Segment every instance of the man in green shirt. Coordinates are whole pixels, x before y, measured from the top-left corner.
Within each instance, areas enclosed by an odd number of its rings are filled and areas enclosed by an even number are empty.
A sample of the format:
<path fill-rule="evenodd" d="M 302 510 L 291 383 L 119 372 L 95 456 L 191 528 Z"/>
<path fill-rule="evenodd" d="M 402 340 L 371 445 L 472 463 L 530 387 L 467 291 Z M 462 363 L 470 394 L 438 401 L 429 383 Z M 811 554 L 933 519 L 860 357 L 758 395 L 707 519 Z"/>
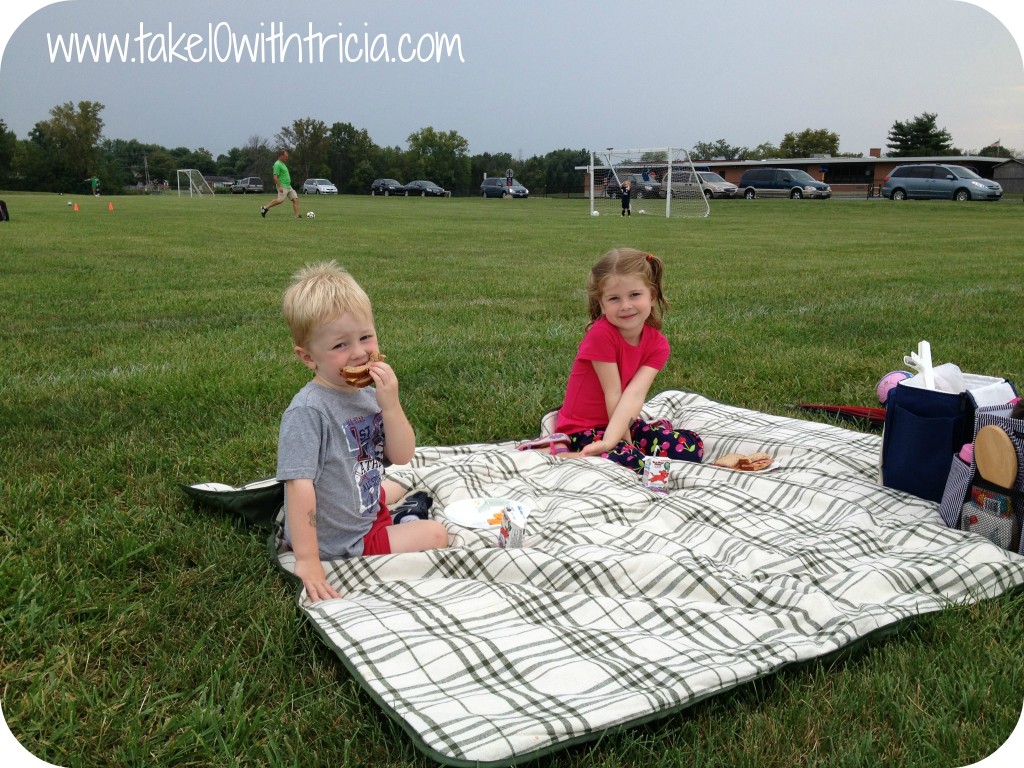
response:
<path fill-rule="evenodd" d="M 298 195 L 291 185 L 290 173 L 286 165 L 288 154 L 287 149 L 281 149 L 278 160 L 274 163 L 273 172 L 274 180 L 277 191 L 277 198 L 268 204 L 261 207 L 261 216 L 265 218 L 269 209 L 282 203 L 288 198 L 292 201 L 295 218 L 300 218 Z"/>

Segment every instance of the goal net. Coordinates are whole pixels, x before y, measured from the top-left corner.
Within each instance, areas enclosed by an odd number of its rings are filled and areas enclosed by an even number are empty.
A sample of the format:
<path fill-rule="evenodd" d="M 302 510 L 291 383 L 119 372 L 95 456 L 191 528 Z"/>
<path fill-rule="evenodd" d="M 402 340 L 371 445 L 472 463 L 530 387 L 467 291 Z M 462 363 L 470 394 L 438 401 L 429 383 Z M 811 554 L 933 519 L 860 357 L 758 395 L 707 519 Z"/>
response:
<path fill-rule="evenodd" d="M 190 197 L 195 196 L 214 195 L 214 191 L 202 175 L 197 169 L 177 169 L 177 182 L 178 196 L 183 195 L 183 190 L 187 192 Z"/>
<path fill-rule="evenodd" d="M 591 153 L 588 170 L 590 213 L 620 215 L 624 187 L 629 184 L 631 215 L 661 215 L 668 217 L 701 218 L 709 215 L 710 207 L 702 191 L 699 178 L 686 150 L 678 148 L 630 149 L 609 149 Z"/>

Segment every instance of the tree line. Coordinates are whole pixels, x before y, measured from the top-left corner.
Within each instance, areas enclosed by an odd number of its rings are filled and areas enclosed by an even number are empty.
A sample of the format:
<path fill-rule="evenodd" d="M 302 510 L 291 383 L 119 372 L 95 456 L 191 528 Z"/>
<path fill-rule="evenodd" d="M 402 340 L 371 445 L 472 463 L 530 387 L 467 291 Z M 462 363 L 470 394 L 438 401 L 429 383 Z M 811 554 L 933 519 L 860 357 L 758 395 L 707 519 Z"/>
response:
<path fill-rule="evenodd" d="M 313 176 L 331 179 L 344 193 L 366 193 L 375 178 L 386 177 L 402 180 L 429 179 L 456 193 L 474 193 L 484 175 L 504 175 L 509 167 L 527 187 L 549 193 L 579 192 L 583 180 L 575 168 L 588 162 L 589 150 L 560 149 L 524 160 L 503 152 L 470 155 L 468 141 L 456 132 L 425 127 L 409 135 L 406 148 L 376 145 L 366 130 L 341 121 L 330 125 L 314 118 L 302 118 L 282 127 L 272 140 L 258 135 L 216 157 L 204 148 L 169 148 L 132 139 L 103 138 L 102 103 L 88 101 L 53 106 L 48 119 L 36 123 L 26 139 L 18 139 L 0 118 L 0 188 L 23 191 L 66 192 L 86 191 L 88 178 L 99 177 L 105 193 L 115 193 L 151 183 L 176 182 L 176 169 L 193 168 L 205 175 L 233 179 L 256 175 L 270 183 L 271 169 L 281 147 L 289 148 L 289 168 L 296 185 Z"/>
<path fill-rule="evenodd" d="M 503 175 L 511 168 L 517 179 L 535 192 L 550 194 L 581 193 L 584 179 L 576 168 L 589 162 L 589 149 L 560 149 L 524 159 L 505 153 L 470 154 L 468 141 L 455 131 L 439 131 L 429 126 L 409 134 L 406 148 L 376 145 L 367 131 L 346 122 L 325 123 L 313 118 L 300 118 L 281 128 L 272 140 L 257 135 L 215 158 L 207 149 L 169 148 L 132 139 L 103 138 L 102 103 L 90 101 L 60 103 L 49 111 L 49 118 L 36 123 L 26 139 L 18 139 L 0 118 L 0 188 L 25 191 L 85 192 L 87 178 L 99 177 L 105 192 L 117 192 L 167 180 L 174 184 L 178 168 L 195 168 L 205 175 L 236 179 L 248 176 L 268 177 L 279 147 L 289 148 L 289 166 L 296 184 L 309 177 L 330 178 L 343 193 L 366 193 L 374 178 L 429 179 L 458 194 L 475 194 L 483 176 Z M 783 157 L 839 156 L 839 135 L 831 130 L 810 129 L 786 134 L 778 146 L 766 142 L 753 148 L 734 146 L 721 139 L 714 142 L 697 142 L 690 151 L 693 161 L 724 160 L 753 160 Z M 925 113 L 906 121 L 896 121 L 888 134 L 888 157 L 959 155 L 947 130 L 938 127 L 936 114 Z M 979 153 L 1011 157 L 1014 152 L 995 143 Z"/>

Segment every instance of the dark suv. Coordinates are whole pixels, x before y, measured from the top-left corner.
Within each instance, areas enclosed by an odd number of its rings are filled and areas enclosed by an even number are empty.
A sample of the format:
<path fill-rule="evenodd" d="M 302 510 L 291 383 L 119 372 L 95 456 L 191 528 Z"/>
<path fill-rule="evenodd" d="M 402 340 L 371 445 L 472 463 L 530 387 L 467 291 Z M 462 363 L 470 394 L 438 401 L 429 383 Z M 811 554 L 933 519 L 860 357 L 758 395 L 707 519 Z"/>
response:
<path fill-rule="evenodd" d="M 984 200 L 1000 200 L 1003 192 L 1001 185 L 994 181 L 984 179 L 970 169 L 957 165 L 929 164 L 898 166 L 885 179 L 882 190 L 883 196 L 894 200 L 915 199 L 949 199 L 964 201 L 975 199 Z"/>
<path fill-rule="evenodd" d="M 404 185 L 395 179 L 385 178 L 374 179 L 371 185 L 370 192 L 371 195 L 382 195 L 386 196 L 400 194 L 404 195 L 405 191 Z"/>
<path fill-rule="evenodd" d="M 626 181 L 630 181 L 631 197 L 635 199 L 654 198 L 661 196 L 661 183 L 649 174 L 645 181 L 643 173 L 619 173 L 617 179 L 615 174 L 610 174 L 605 181 L 605 197 L 621 198 L 621 187 Z"/>

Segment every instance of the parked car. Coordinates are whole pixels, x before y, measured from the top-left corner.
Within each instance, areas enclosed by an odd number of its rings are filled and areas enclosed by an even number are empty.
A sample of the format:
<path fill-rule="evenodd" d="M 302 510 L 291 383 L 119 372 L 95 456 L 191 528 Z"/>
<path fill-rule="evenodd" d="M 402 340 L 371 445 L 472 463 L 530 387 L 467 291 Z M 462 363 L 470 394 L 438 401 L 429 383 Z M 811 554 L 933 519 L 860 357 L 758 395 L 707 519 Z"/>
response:
<path fill-rule="evenodd" d="M 829 185 L 814 179 L 803 170 L 783 168 L 756 168 L 745 171 L 741 177 L 738 187 L 745 198 L 750 199 L 757 197 L 786 197 L 797 199 L 806 197 L 824 199 L 831 197 L 831 189 Z"/>
<path fill-rule="evenodd" d="M 662 185 L 655 177 L 648 173 L 648 177 L 646 180 L 643 173 L 619 173 L 617 179 L 615 174 L 610 174 L 605 181 L 605 197 L 621 198 L 621 187 L 628 179 L 631 187 L 631 198 L 638 199 L 660 197 L 662 193 Z"/>
<path fill-rule="evenodd" d="M 431 181 L 425 180 L 415 180 L 404 185 L 405 196 L 445 196 L 448 194 L 446 190 Z"/>
<path fill-rule="evenodd" d="M 400 182 L 394 179 L 386 178 L 380 178 L 374 180 L 371 185 L 370 192 L 371 195 L 382 195 L 386 196 L 400 194 L 404 194 L 404 185 Z"/>
<path fill-rule="evenodd" d="M 975 199 L 982 200 L 1000 200 L 1004 191 L 999 183 L 985 179 L 969 168 L 957 165 L 933 164 L 917 164 L 897 167 L 885 178 L 882 189 L 882 195 L 893 200 L 916 199 L 948 199 L 963 201 Z"/>
<path fill-rule="evenodd" d="M 664 197 L 671 191 L 672 198 L 694 198 L 703 193 L 698 175 L 688 170 L 673 170 L 670 182 L 666 181 L 667 173 L 660 183 L 659 196 Z"/>
<path fill-rule="evenodd" d="M 244 194 L 249 193 L 263 193 L 264 187 L 262 179 L 258 177 L 245 177 L 234 182 L 231 186 L 231 192 Z"/>
<path fill-rule="evenodd" d="M 301 191 L 306 194 L 338 194 L 338 190 L 336 186 L 327 179 L 321 178 L 312 178 L 306 180 L 302 186 Z"/>
<path fill-rule="evenodd" d="M 731 198 L 736 197 L 738 193 L 738 189 L 737 185 L 730 183 L 717 173 L 708 171 L 699 171 L 698 175 L 700 179 L 700 183 L 705 196 L 709 198 Z"/>
<path fill-rule="evenodd" d="M 495 176 L 486 178 L 482 182 L 480 187 L 481 193 L 483 198 L 496 197 L 502 197 L 525 198 L 529 197 L 529 190 L 514 178 L 510 187 L 506 177 Z"/>
<path fill-rule="evenodd" d="M 728 182 L 717 173 L 706 171 L 699 171 L 695 174 L 690 171 L 673 171 L 671 178 L 671 190 L 673 197 L 694 197 L 699 192 L 709 198 L 731 198 L 736 196 L 738 192 L 737 186 Z M 661 184 L 661 196 L 665 196 L 665 184 L 664 179 Z"/>

